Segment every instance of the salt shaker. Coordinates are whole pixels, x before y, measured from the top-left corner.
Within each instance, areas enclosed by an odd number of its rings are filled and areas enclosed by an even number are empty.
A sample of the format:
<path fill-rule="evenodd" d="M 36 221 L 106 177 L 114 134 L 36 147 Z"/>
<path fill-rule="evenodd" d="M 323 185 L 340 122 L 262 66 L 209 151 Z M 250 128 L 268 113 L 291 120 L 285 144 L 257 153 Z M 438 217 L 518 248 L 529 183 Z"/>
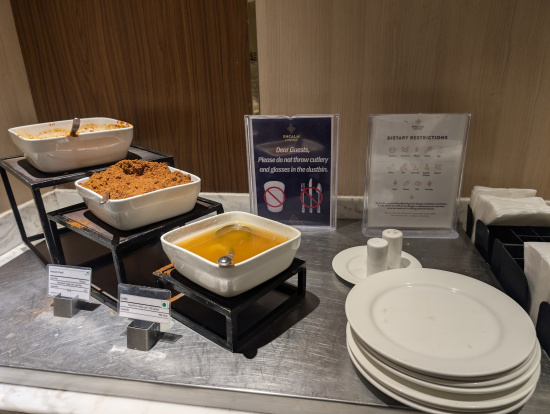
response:
<path fill-rule="evenodd" d="M 388 242 L 381 238 L 372 238 L 367 241 L 367 276 L 383 271 L 387 270 L 388 248 Z"/>
<path fill-rule="evenodd" d="M 403 238 L 403 234 L 400 230 L 392 229 L 385 229 L 382 234 L 382 238 L 388 242 L 388 258 L 387 269 L 397 269 L 401 267 L 401 259 Z"/>

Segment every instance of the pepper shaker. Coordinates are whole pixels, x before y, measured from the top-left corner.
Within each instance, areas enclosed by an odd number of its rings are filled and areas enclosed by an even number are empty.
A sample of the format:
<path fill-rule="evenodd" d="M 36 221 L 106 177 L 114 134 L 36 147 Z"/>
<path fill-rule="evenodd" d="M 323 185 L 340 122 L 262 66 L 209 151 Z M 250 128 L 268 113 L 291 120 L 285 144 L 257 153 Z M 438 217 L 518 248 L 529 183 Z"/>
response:
<path fill-rule="evenodd" d="M 387 270 L 388 246 L 388 242 L 381 238 L 372 238 L 367 241 L 367 276 L 383 271 Z"/>

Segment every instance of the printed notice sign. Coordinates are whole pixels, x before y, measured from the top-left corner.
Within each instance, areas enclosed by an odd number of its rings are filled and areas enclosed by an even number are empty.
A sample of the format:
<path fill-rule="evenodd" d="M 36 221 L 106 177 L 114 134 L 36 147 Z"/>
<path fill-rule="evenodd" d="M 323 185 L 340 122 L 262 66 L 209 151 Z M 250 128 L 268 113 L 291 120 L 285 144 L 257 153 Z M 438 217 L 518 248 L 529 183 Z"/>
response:
<path fill-rule="evenodd" d="M 307 226 L 332 229 L 336 227 L 336 169 L 337 161 L 338 115 L 311 115 L 294 117 L 278 116 L 245 116 L 248 146 L 251 210 L 254 214 L 294 226 Z"/>
<path fill-rule="evenodd" d="M 402 230 L 407 237 L 456 237 L 456 219 L 468 131 L 471 114 L 460 114 L 370 115 L 369 120 L 369 143 L 368 147 L 365 207 L 363 225 L 363 232 L 369 236 L 378 235 L 384 228 L 396 228 Z"/>
<path fill-rule="evenodd" d="M 59 265 L 53 265 L 47 265 L 48 279 L 48 295 L 55 296 L 59 294 L 63 297 L 74 298 L 72 297 L 78 296 L 79 300 L 89 301 L 90 299 L 92 270 L 88 267 L 82 267 Z"/>
<path fill-rule="evenodd" d="M 118 315 L 122 317 L 146 321 L 162 323 L 170 323 L 170 300 L 152 298 L 120 293 L 119 298 Z"/>

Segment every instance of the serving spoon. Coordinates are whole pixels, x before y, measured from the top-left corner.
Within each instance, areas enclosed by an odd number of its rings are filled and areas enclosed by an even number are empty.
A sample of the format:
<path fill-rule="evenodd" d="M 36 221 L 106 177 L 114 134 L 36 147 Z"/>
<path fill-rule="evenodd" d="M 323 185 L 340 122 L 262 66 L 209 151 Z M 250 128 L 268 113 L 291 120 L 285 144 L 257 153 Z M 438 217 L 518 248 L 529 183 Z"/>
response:
<path fill-rule="evenodd" d="M 219 229 L 215 232 L 215 236 L 219 236 L 227 233 L 233 231 L 243 231 L 247 232 L 251 234 L 253 233 L 252 229 L 244 225 L 240 224 L 230 224 L 225 226 L 224 226 Z M 220 267 L 228 267 L 233 265 L 234 250 L 232 246 L 228 252 L 224 255 L 218 258 L 217 262 Z"/>
<path fill-rule="evenodd" d="M 220 236 L 227 233 L 231 231 L 246 231 L 252 233 L 252 229 L 245 225 L 236 223 L 232 223 L 234 224 L 229 224 L 220 228 L 215 232 L 215 236 Z"/>
<path fill-rule="evenodd" d="M 75 117 L 73 120 L 72 127 L 71 126 L 70 136 L 73 137 L 78 137 L 77 132 L 80 126 L 80 119 Z"/>

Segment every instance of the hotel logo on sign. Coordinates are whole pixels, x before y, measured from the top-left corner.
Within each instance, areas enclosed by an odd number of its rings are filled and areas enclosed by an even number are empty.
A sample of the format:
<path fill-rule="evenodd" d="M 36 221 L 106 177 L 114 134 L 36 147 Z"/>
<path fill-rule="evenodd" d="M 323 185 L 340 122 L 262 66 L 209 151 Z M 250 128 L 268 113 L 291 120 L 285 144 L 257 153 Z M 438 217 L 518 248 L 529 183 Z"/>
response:
<path fill-rule="evenodd" d="M 415 121 L 416 125 L 412 125 L 412 129 L 415 130 L 421 130 L 425 127 L 424 126 L 420 124 L 423 122 L 419 119 L 418 119 Z"/>
<path fill-rule="evenodd" d="M 298 134 L 293 134 L 296 129 L 291 123 L 287 129 L 287 130 L 289 133 L 290 134 L 285 134 L 281 137 L 286 141 L 297 141 L 300 137 L 300 135 Z"/>

